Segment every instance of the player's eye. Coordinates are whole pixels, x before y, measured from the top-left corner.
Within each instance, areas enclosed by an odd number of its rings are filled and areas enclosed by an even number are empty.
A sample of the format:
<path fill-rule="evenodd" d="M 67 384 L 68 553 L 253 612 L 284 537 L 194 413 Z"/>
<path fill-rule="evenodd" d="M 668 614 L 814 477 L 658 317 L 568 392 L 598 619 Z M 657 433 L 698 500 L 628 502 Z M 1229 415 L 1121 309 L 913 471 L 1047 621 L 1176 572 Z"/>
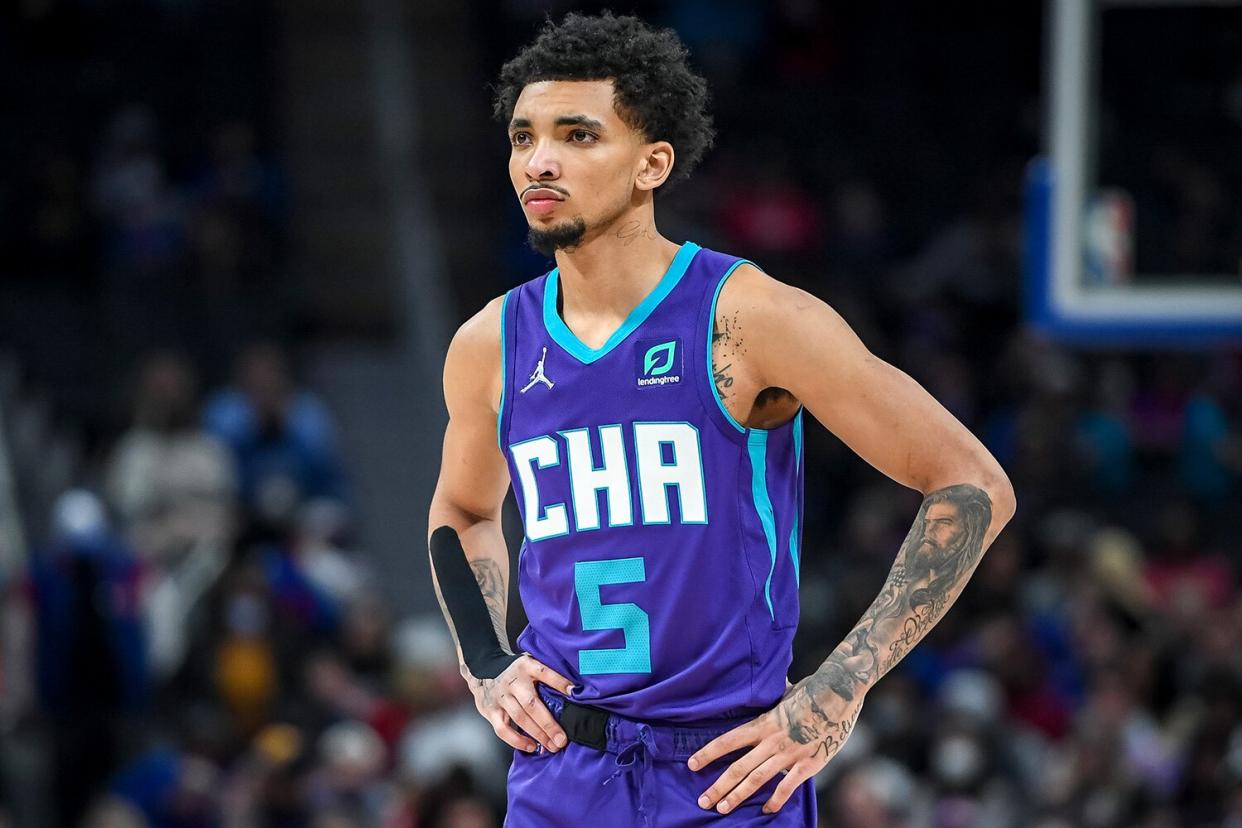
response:
<path fill-rule="evenodd" d="M 596 136 L 585 130 L 580 129 L 572 131 L 571 138 L 577 143 L 592 143 L 596 140 Z M 579 141 L 579 136 L 585 136 L 585 139 Z"/>
<path fill-rule="evenodd" d="M 524 142 L 518 140 L 524 136 L 529 137 L 528 133 L 524 132 L 516 132 L 511 135 L 511 142 L 515 145 L 524 145 Z"/>

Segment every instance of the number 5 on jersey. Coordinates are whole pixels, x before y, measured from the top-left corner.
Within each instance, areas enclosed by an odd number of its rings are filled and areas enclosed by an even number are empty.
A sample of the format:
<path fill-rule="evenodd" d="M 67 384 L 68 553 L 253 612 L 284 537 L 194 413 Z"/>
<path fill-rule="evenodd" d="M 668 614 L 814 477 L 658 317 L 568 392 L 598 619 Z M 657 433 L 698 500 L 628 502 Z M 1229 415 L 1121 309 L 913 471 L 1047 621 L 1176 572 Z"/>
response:
<path fill-rule="evenodd" d="M 600 588 L 608 584 L 640 583 L 645 581 L 645 565 L 642 556 L 622 559 L 576 562 L 575 567 L 575 584 L 584 630 L 622 629 L 625 637 L 625 647 L 619 648 L 579 649 L 579 673 L 584 674 L 651 673 L 650 642 L 650 626 L 648 614 L 634 603 L 601 603 Z"/>

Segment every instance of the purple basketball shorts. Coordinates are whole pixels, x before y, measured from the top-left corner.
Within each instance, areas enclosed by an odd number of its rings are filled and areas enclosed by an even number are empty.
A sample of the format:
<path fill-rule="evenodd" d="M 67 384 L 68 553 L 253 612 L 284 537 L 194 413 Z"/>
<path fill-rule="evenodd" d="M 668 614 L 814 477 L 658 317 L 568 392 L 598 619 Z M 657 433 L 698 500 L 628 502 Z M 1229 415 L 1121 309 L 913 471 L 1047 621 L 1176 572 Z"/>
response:
<path fill-rule="evenodd" d="M 571 741 L 556 754 L 537 748 L 534 754 L 516 750 L 508 778 L 506 828 L 684 828 L 725 825 L 812 828 L 817 824 L 814 779 L 805 781 L 776 814 L 764 814 L 761 809 L 779 783 L 781 775 L 769 780 L 743 803 L 726 814 L 700 809 L 696 800 L 744 751 L 728 754 L 695 773 L 689 770 L 685 760 L 713 739 L 741 724 L 744 720 L 700 726 L 653 725 L 610 714 L 605 730 L 606 751 Z M 555 718 L 561 719 L 563 697 L 539 685 L 540 694 Z"/>

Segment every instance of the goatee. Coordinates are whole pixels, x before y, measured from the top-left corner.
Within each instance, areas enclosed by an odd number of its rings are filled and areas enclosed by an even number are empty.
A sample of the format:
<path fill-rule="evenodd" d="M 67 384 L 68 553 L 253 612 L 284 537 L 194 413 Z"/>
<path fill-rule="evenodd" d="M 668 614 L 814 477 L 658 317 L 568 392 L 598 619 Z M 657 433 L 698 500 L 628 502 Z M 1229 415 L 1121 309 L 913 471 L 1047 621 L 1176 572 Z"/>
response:
<path fill-rule="evenodd" d="M 585 235 L 587 228 L 584 220 L 581 216 L 547 229 L 531 227 L 528 233 L 528 242 L 531 247 L 549 259 L 554 258 L 555 251 L 559 249 L 572 249 L 581 243 Z"/>

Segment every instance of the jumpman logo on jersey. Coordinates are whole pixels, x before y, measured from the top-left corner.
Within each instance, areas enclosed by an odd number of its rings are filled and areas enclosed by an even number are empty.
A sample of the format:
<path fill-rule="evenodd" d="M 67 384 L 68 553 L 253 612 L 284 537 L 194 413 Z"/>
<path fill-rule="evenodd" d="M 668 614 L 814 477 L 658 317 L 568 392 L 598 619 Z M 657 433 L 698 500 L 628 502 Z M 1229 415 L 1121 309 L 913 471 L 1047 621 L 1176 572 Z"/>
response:
<path fill-rule="evenodd" d="M 542 350 L 542 355 L 538 362 L 534 371 L 530 376 L 530 380 L 527 385 L 520 390 L 520 393 L 524 393 L 537 383 L 542 382 L 550 389 L 554 386 L 554 382 L 547 378 L 544 372 L 544 365 L 547 349 L 545 345 Z"/>

